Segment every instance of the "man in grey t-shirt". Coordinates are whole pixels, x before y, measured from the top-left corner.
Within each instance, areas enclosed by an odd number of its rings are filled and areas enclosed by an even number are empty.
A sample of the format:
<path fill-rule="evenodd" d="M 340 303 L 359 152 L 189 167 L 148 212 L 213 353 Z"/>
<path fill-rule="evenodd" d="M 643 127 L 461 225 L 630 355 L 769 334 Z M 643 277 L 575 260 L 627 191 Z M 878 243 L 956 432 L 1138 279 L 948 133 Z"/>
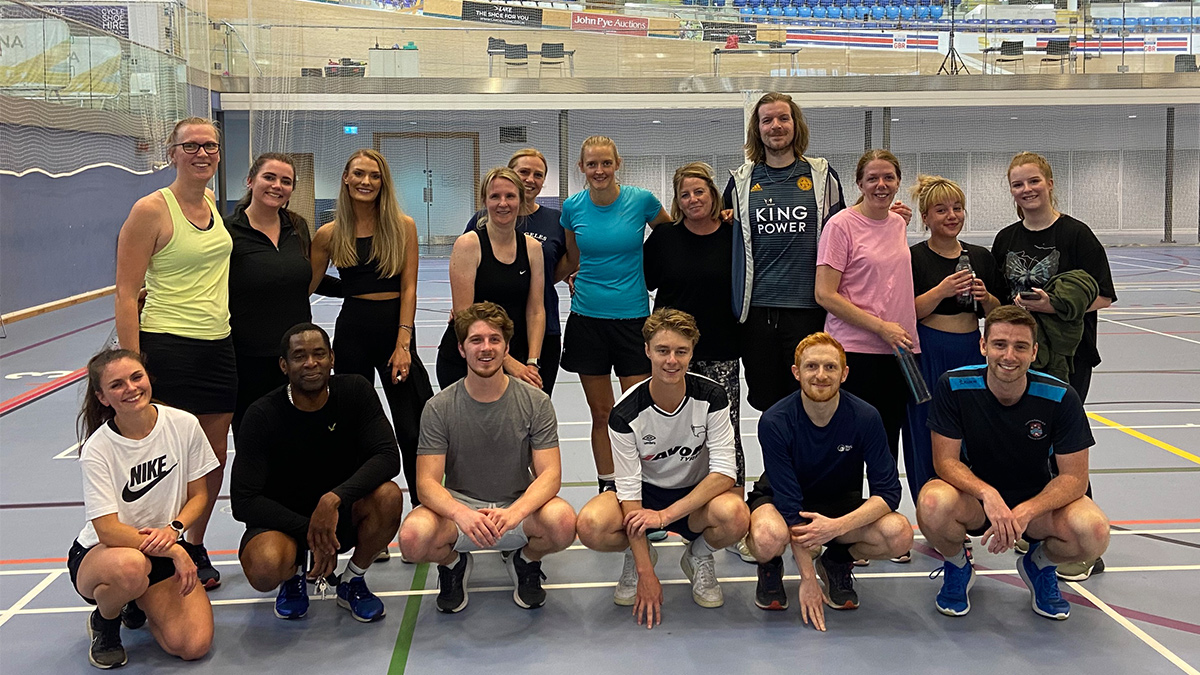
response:
<path fill-rule="evenodd" d="M 540 559 L 569 546 L 575 539 L 575 515 L 569 503 L 556 496 L 562 484 L 556 415 L 546 393 L 502 372 L 514 325 L 501 307 L 483 301 L 458 312 L 454 322 L 459 348 L 468 365 L 467 377 L 446 388 L 428 402 L 422 416 L 417 465 L 417 484 L 423 503 L 409 514 L 400 530 L 401 550 L 408 561 L 438 563 L 439 587 L 437 609 L 450 614 L 464 609 L 468 600 L 466 585 L 472 565 L 471 550 L 498 549 L 515 585 L 513 600 L 523 608 L 538 608 L 545 602 Z"/>

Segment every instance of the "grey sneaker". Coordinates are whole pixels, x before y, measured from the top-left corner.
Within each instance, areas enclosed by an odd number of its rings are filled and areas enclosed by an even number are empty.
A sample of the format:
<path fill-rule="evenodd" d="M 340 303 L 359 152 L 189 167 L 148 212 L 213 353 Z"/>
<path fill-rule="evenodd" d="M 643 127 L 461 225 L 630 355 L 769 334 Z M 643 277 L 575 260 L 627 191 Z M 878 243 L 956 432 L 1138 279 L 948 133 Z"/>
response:
<path fill-rule="evenodd" d="M 1014 547 L 1014 553 L 1021 555 L 1028 553 L 1030 546 L 1028 541 L 1023 538 L 1020 538 L 1015 542 Z"/>
<path fill-rule="evenodd" d="M 1068 563 L 1057 566 L 1057 575 L 1059 579 L 1070 581 L 1083 581 L 1088 579 L 1091 575 L 1105 572 L 1105 564 L 1101 557 L 1094 560 Z"/>
<path fill-rule="evenodd" d="M 739 556 L 742 561 L 747 563 L 754 564 L 757 562 L 747 545 L 747 538 L 744 537 L 736 543 L 726 547 L 726 551 L 733 553 Z"/>
<path fill-rule="evenodd" d="M 127 657 L 121 641 L 120 630 L 122 625 L 120 617 L 109 620 L 103 619 L 97 609 L 88 615 L 87 624 L 87 632 L 90 640 L 89 657 L 89 662 L 94 666 L 101 669 L 109 669 L 124 665 L 127 661 Z"/>
<path fill-rule="evenodd" d="M 696 604 L 705 608 L 713 608 L 722 606 L 724 601 L 722 592 L 715 571 L 715 561 L 713 555 L 694 556 L 690 545 L 684 547 L 684 551 L 679 563 L 682 570 L 692 584 L 692 596 Z"/>
<path fill-rule="evenodd" d="M 615 604 L 621 606 L 631 606 L 635 604 L 637 591 L 638 575 L 634 558 L 631 549 L 625 549 L 622 572 L 615 589 L 613 599 Z M 649 546 L 652 565 L 657 563 L 658 555 L 654 545 Z"/>

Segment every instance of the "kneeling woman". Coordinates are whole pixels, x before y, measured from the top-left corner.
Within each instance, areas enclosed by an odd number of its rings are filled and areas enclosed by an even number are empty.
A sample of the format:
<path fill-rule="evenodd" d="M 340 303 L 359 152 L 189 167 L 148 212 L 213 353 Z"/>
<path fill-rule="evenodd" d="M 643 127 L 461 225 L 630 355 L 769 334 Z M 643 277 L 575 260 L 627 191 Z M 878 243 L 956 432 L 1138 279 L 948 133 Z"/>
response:
<path fill-rule="evenodd" d="M 175 408 L 151 403 L 151 384 L 140 355 L 127 349 L 101 352 L 89 361 L 87 390 L 80 420 L 85 441 L 81 453 L 85 511 L 89 520 L 69 551 L 68 568 L 75 589 L 86 601 L 97 606 L 88 619 L 89 661 L 98 668 L 113 668 L 127 662 L 120 635 L 121 623 L 133 628 L 148 620 L 149 629 L 164 651 L 189 661 L 206 655 L 213 638 L 213 615 L 208 598 L 198 582 L 195 563 L 181 545 L 180 534 L 202 516 L 207 498 L 205 476 L 218 468 L 218 461 L 195 416 Z"/>

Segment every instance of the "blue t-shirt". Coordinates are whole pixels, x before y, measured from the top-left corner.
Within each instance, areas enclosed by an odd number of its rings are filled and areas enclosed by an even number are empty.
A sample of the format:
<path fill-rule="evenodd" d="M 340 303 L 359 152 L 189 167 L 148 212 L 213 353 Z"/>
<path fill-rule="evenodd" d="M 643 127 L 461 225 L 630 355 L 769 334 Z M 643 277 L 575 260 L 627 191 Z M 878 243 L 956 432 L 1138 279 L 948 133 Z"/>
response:
<path fill-rule="evenodd" d="M 542 206 L 532 214 L 518 217 L 516 231 L 526 233 L 541 243 L 545 273 L 544 299 L 546 315 L 545 335 L 560 335 L 562 330 L 559 314 L 559 299 L 554 279 L 555 270 L 559 262 L 566 252 L 565 236 L 561 223 L 561 212 L 556 209 Z M 471 216 L 463 233 L 474 230 L 479 218 L 486 212 L 482 210 Z"/>
<path fill-rule="evenodd" d="M 565 229 L 573 232 L 580 252 L 580 268 L 576 279 L 571 311 L 591 318 L 616 319 L 642 318 L 649 315 L 649 298 L 644 279 L 642 250 L 646 226 L 663 210 L 660 201 L 647 190 L 632 186 L 621 186 L 617 200 L 608 206 L 595 206 L 586 190 L 571 196 L 563 204 L 561 223 Z"/>
<path fill-rule="evenodd" d="M 806 161 L 798 160 L 787 167 L 773 168 L 761 163 L 754 167 L 749 194 L 750 231 L 755 270 L 751 299 L 751 306 L 785 308 L 818 308 L 815 298 L 815 274 L 818 242 L 817 203 L 813 184 L 811 167 Z"/>
<path fill-rule="evenodd" d="M 798 513 L 807 510 L 806 505 L 834 501 L 853 491 L 861 494 L 864 464 L 871 496 L 880 496 L 894 511 L 899 505 L 901 491 L 896 464 L 890 453 L 885 430 L 880 415 L 871 405 L 843 389 L 837 410 L 826 426 L 819 427 L 812 423 L 803 407 L 802 392 L 797 391 L 783 398 L 761 416 L 758 427 L 758 436 L 763 454 L 765 473 L 774 492 L 774 504 L 790 527 L 806 522 Z"/>

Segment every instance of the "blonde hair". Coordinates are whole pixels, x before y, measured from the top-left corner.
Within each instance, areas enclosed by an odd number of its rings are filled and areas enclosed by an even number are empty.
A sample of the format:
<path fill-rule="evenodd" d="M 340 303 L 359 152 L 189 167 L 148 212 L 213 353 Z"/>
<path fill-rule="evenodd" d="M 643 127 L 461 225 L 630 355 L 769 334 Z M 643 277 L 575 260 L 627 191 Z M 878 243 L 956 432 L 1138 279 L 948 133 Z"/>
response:
<path fill-rule="evenodd" d="M 485 228 L 490 217 L 486 211 L 487 205 L 487 196 L 492 182 L 498 179 L 510 181 L 514 185 L 519 197 L 520 202 L 518 208 L 523 208 L 528 201 L 523 182 L 515 171 L 508 167 L 497 167 L 488 171 L 481 180 L 478 194 L 480 206 L 485 211 L 477 218 L 475 229 L 480 230 Z"/>
<path fill-rule="evenodd" d="M 964 191 L 955 181 L 939 176 L 935 176 L 920 174 L 917 179 L 917 184 L 911 188 L 910 193 L 918 204 L 918 212 L 921 216 L 923 223 L 925 215 L 932 205 L 948 201 L 956 201 L 965 207 L 966 200 Z"/>
<path fill-rule="evenodd" d="M 747 158 L 751 162 L 757 164 L 765 162 L 766 158 L 766 153 L 759 128 L 759 110 L 764 105 L 777 102 L 787 102 L 793 119 L 794 135 L 792 146 L 793 153 L 798 160 L 806 152 L 810 136 L 810 132 L 801 110 L 790 95 L 776 92 L 769 92 L 761 97 L 756 104 L 747 126 L 746 142 L 744 146 Z"/>
<path fill-rule="evenodd" d="M 596 135 L 586 138 L 581 146 L 579 163 L 582 167 L 585 152 L 590 148 L 595 147 L 608 147 L 612 150 L 615 162 L 620 163 L 621 159 L 615 143 L 611 138 L 605 136 Z"/>
<path fill-rule="evenodd" d="M 218 142 L 221 140 L 221 132 L 216 122 L 210 119 L 201 117 L 188 117 L 180 120 L 175 124 L 167 139 L 166 148 L 168 162 L 173 165 L 175 160 L 171 157 L 173 146 L 177 144 L 180 133 L 183 128 L 189 126 L 208 126 L 216 133 Z"/>
<path fill-rule="evenodd" d="M 683 219 L 682 209 L 679 204 L 679 196 L 683 180 L 690 178 L 696 178 L 704 181 L 707 189 L 712 196 L 712 204 L 710 209 L 709 218 L 717 219 L 723 206 L 721 193 L 717 191 L 714 180 L 712 167 L 708 164 L 703 162 L 693 162 L 680 167 L 675 171 L 673 179 L 674 193 L 671 205 L 671 217 L 676 221 Z"/>
<path fill-rule="evenodd" d="M 381 176 L 380 190 L 376 198 L 377 212 L 376 229 L 372 240 L 370 259 L 376 261 L 376 269 L 387 278 L 401 275 L 405 265 L 407 240 L 403 222 L 404 214 L 397 201 L 388 164 L 381 153 L 372 149 L 361 149 L 354 152 L 347 161 L 342 175 L 343 181 L 336 203 L 335 222 L 329 248 L 331 261 L 338 267 L 351 267 L 367 261 L 358 261 L 355 239 L 355 219 L 349 185 L 345 181 L 353 161 L 361 157 L 373 161 L 378 165 Z"/>
<path fill-rule="evenodd" d="M 897 181 L 902 178 L 900 164 L 898 158 L 888 150 L 884 149 L 872 149 L 864 153 L 860 158 L 856 166 L 855 175 L 855 180 L 856 184 L 862 181 L 865 173 L 865 168 L 871 161 L 880 160 L 889 162 L 895 169 Z M 861 194 L 855 204 L 861 203 L 864 199 L 864 195 Z"/>
<path fill-rule="evenodd" d="M 673 331 L 691 342 L 693 348 L 700 338 L 700 332 L 693 316 L 681 310 L 666 307 L 655 310 L 644 322 L 642 332 L 644 342 L 648 345 L 655 334 L 665 330 Z"/>
<path fill-rule="evenodd" d="M 548 173 L 548 163 L 543 153 L 534 148 L 523 148 L 513 153 L 507 165 L 511 169 L 516 169 L 517 160 L 523 157 L 535 157 L 543 163 L 544 170 Z"/>
<path fill-rule="evenodd" d="M 1045 179 L 1051 183 L 1048 187 L 1051 200 L 1051 206 L 1057 210 L 1058 204 L 1053 189 L 1053 172 L 1049 162 L 1044 156 L 1033 152 L 1023 151 L 1015 155 L 1011 161 L 1006 174 L 1006 178 L 1011 179 L 1011 170 L 1024 165 L 1036 165 Z M 1023 220 L 1025 216 L 1021 207 L 1017 204 L 1016 209 L 1019 218 Z"/>

